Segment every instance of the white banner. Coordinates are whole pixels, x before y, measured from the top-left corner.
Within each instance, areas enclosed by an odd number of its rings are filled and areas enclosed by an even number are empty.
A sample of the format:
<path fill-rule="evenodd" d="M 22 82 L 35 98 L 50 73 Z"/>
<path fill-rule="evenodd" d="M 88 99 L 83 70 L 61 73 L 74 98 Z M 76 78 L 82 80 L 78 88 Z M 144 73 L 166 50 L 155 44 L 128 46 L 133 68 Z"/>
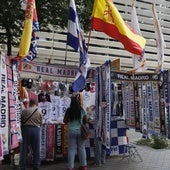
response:
<path fill-rule="evenodd" d="M 1 56 L 0 63 L 0 81 L 0 92 L 1 90 L 0 96 L 1 100 L 0 107 L 0 118 L 1 116 L 0 123 L 1 126 L 0 126 L 2 133 L 3 152 L 4 155 L 8 154 L 9 150 L 9 146 L 8 145 L 9 141 L 8 137 L 9 127 L 9 118 L 8 101 L 7 84 L 7 75 L 5 54 L 3 53 L 1 53 L 0 58 Z"/>
<path fill-rule="evenodd" d="M 36 73 L 36 74 L 52 76 L 64 77 L 75 78 L 75 77 L 77 74 L 78 69 L 77 67 L 69 66 L 71 67 L 64 65 L 60 65 L 56 66 L 52 65 L 32 62 L 23 62 L 22 65 L 22 72 Z"/>

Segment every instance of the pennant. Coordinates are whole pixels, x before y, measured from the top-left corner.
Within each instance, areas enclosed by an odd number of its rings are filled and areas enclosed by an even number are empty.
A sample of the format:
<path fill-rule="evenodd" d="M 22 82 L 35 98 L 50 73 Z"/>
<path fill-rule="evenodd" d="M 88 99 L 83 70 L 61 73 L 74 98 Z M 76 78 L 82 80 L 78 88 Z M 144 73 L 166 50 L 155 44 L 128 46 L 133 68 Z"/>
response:
<path fill-rule="evenodd" d="M 22 34 L 20 43 L 18 56 L 22 58 L 28 55 L 29 50 L 31 41 L 32 32 L 33 28 L 32 29 L 33 21 L 34 5 L 34 0 L 28 0 L 26 9 L 25 14 L 25 19 L 23 32 Z"/>
<path fill-rule="evenodd" d="M 156 11 L 155 6 L 156 5 L 152 4 L 153 17 L 155 30 L 156 42 L 157 49 L 158 59 L 158 64 L 157 71 L 162 71 L 163 67 L 162 69 L 164 58 L 164 49 L 166 46 L 164 41 L 164 37 L 163 36 L 162 31 L 158 18 Z"/>
<path fill-rule="evenodd" d="M 106 34 L 115 39 L 119 41 L 123 44 L 125 49 L 130 52 L 134 54 L 142 55 L 146 42 L 145 38 L 144 38 L 131 30 L 128 25 L 124 22 L 122 18 L 112 1 L 113 0 L 95 0 L 92 14 L 91 25 L 92 29 L 106 33 Z"/>
<path fill-rule="evenodd" d="M 131 71 L 136 72 L 141 72 L 146 70 L 146 61 L 145 52 L 143 52 L 142 55 L 135 55 L 135 54 L 131 57 L 133 57 L 133 65 L 134 69 Z M 132 7 L 131 22 L 131 27 L 137 34 L 142 36 L 141 30 L 140 29 L 138 20 L 136 12 L 135 2 L 133 1 Z"/>
<path fill-rule="evenodd" d="M 75 51 L 78 51 L 79 47 L 79 39 L 78 37 L 80 30 L 78 15 L 76 9 L 75 3 L 74 0 L 70 0 L 69 12 L 68 25 L 67 41 L 67 45 L 71 46 Z"/>

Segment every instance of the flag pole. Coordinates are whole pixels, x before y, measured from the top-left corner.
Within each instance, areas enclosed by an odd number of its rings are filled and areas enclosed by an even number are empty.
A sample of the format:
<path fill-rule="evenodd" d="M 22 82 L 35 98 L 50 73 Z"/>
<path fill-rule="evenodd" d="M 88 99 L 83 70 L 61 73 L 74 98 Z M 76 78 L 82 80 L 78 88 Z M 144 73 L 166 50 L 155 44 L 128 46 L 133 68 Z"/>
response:
<path fill-rule="evenodd" d="M 66 45 L 65 56 L 64 65 L 66 65 L 67 57 L 67 53 L 68 49 L 67 40 L 66 41 Z M 69 26 L 69 21 L 67 24 L 67 30 Z M 68 11 L 68 15 L 69 17 L 69 13 Z M 69 7 L 69 6 L 68 5 L 68 7 Z"/>
<path fill-rule="evenodd" d="M 152 3 L 152 10 L 154 18 L 155 18 L 154 22 L 155 30 L 157 26 L 158 30 L 159 28 L 158 22 L 157 18 L 158 20 L 157 15 L 155 9 L 155 5 L 156 4 Z M 158 59 L 158 64 L 155 70 L 157 71 L 155 72 L 159 72 L 162 68 L 162 61 L 160 64 Z M 159 55 L 158 57 L 160 57 Z M 160 31 L 160 30 L 159 29 L 159 31 Z M 156 41 L 157 41 L 157 40 L 156 39 Z M 157 48 L 158 48 L 158 47 L 157 46 Z"/>
<path fill-rule="evenodd" d="M 54 26 L 53 28 L 53 33 L 52 42 L 51 51 L 52 49 L 51 55 L 48 61 L 48 64 L 52 63 L 51 62 L 51 60 L 53 56 L 54 44 L 54 39 L 55 35 Z"/>
<path fill-rule="evenodd" d="M 68 46 L 66 42 L 66 46 L 65 55 L 64 65 L 66 65 L 67 56 Z"/>
<path fill-rule="evenodd" d="M 91 35 L 91 29 L 90 29 L 88 37 L 87 48 L 87 52 L 89 48 L 89 46 Z"/>

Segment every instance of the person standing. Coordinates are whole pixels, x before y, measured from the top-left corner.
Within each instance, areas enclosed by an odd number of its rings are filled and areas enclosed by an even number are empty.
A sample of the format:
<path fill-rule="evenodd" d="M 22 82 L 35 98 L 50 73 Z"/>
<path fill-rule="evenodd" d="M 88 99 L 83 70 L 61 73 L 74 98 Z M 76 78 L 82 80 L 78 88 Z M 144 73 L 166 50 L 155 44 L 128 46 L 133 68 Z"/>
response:
<path fill-rule="evenodd" d="M 40 128 L 42 124 L 43 120 L 43 116 L 41 111 L 38 108 L 36 101 L 33 99 L 31 99 L 29 103 L 29 107 L 23 110 L 21 116 L 21 128 L 22 136 L 23 140 L 21 144 L 20 161 L 20 170 L 25 170 L 26 168 L 28 148 L 30 147 L 31 151 L 32 151 L 33 159 L 32 164 L 33 162 L 33 170 L 39 170 L 40 164 Z"/>
<path fill-rule="evenodd" d="M 74 164 L 76 152 L 77 150 L 80 166 L 79 170 L 87 170 L 87 166 L 86 153 L 85 146 L 86 140 L 82 140 L 81 137 L 81 123 L 85 123 L 89 122 L 87 120 L 86 114 L 82 107 L 81 108 L 80 101 L 76 98 L 78 97 L 72 97 L 70 106 L 66 111 L 64 118 L 64 123 L 68 124 L 68 170 L 73 170 L 74 168 Z"/>

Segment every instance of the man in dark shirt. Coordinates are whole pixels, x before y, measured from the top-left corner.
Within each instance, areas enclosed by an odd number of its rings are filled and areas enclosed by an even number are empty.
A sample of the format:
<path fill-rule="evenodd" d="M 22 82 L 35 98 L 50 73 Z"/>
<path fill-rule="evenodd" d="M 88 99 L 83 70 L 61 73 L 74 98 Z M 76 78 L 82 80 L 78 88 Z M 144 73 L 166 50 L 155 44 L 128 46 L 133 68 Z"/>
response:
<path fill-rule="evenodd" d="M 33 158 L 33 170 L 39 170 L 40 164 L 40 128 L 42 124 L 43 118 L 42 112 L 38 109 L 37 104 L 35 100 L 31 99 L 30 102 L 29 108 L 27 108 L 22 111 L 21 120 L 21 128 L 23 141 L 21 145 L 20 160 L 20 170 L 25 170 L 26 168 L 26 164 L 28 148 L 30 147 L 32 152 Z"/>

